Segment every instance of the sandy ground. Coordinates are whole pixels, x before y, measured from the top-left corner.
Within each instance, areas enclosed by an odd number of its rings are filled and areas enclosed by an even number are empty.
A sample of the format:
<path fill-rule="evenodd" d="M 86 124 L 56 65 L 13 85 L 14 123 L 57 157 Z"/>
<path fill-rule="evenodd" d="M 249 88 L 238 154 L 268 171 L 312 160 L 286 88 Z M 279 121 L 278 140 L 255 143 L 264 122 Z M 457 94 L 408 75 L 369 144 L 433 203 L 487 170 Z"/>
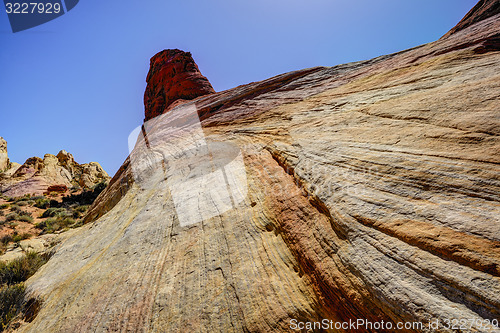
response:
<path fill-rule="evenodd" d="M 9 204 L 10 206 L 4 209 L 0 209 L 0 214 L 4 213 L 0 217 L 0 254 L 2 254 L 11 242 L 4 244 L 1 240 L 8 235 L 13 236 L 17 233 L 19 235 L 25 234 L 30 236 L 25 239 L 29 239 L 39 235 L 42 231 L 36 227 L 36 224 L 46 219 L 40 217 L 46 209 L 37 208 L 29 204 L 24 206 L 19 207 L 24 211 L 30 213 L 33 218 L 33 222 L 13 221 L 4 222 L 6 216 L 12 212 L 11 206 L 17 204 L 14 202 L 10 202 L 5 199 L 0 197 L 0 205 Z M 69 192 L 48 195 L 44 196 L 50 200 L 55 200 L 61 203 L 63 197 L 70 194 Z M 77 192 L 71 194 L 79 194 Z"/>

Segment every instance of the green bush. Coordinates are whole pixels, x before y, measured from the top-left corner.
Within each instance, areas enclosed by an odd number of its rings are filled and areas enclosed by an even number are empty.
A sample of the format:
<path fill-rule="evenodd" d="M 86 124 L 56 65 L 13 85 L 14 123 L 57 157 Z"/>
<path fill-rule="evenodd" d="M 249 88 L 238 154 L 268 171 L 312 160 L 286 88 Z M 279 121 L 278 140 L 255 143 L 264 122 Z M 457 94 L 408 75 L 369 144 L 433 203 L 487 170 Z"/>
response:
<path fill-rule="evenodd" d="M 12 241 L 12 236 L 10 235 L 4 235 L 4 236 L 0 238 L 0 243 L 5 245 Z"/>
<path fill-rule="evenodd" d="M 81 218 L 86 211 L 88 210 L 89 206 L 90 205 L 83 205 L 81 206 L 71 207 L 72 217 L 76 219 Z"/>
<path fill-rule="evenodd" d="M 32 223 L 33 222 L 33 218 L 30 216 L 24 215 L 20 215 L 17 220 L 19 221 Z"/>
<path fill-rule="evenodd" d="M 77 206 L 74 210 L 80 213 L 83 213 L 87 211 L 90 206 L 88 205 L 80 205 L 82 206 Z"/>
<path fill-rule="evenodd" d="M 7 285 L 0 288 L 0 330 L 2 331 L 7 328 L 9 323 L 17 314 L 21 312 L 23 308 L 25 292 L 25 288 L 24 283 L 19 283 L 12 285 Z"/>
<path fill-rule="evenodd" d="M 40 229 L 45 233 L 53 233 L 60 230 L 67 228 L 74 227 L 76 221 L 73 219 L 69 217 L 65 217 L 57 216 L 58 217 L 48 218 L 48 219 L 37 224 L 36 226 Z"/>
<path fill-rule="evenodd" d="M 88 190 L 76 195 L 73 194 L 69 196 L 63 197 L 63 203 L 70 204 L 87 205 L 91 205 L 100 193 L 107 187 L 107 183 L 102 182 L 96 185 L 92 190 Z"/>
<path fill-rule="evenodd" d="M 10 207 L 10 205 L 8 204 L 1 204 L 0 206 L 0 210 L 6 209 Z"/>
<path fill-rule="evenodd" d="M 50 204 L 50 200 L 44 197 L 38 197 L 35 199 L 35 203 L 34 206 L 38 208 L 44 209 L 48 208 Z"/>
<path fill-rule="evenodd" d="M 64 208 L 48 208 L 47 210 L 42 213 L 41 217 L 44 218 L 58 216 L 62 216 L 67 215 L 67 210 Z"/>
<path fill-rule="evenodd" d="M 5 222 L 13 221 L 18 219 L 19 217 L 19 215 L 15 213 L 9 213 L 5 218 Z"/>
<path fill-rule="evenodd" d="M 17 233 L 13 235 L 12 240 L 13 242 L 17 242 L 16 243 L 29 238 L 32 236 L 28 233 L 18 234 Z"/>
<path fill-rule="evenodd" d="M 0 285 L 5 284 L 10 285 L 25 281 L 35 273 L 42 265 L 46 263 L 46 258 L 39 254 L 35 252 L 29 252 L 24 256 L 7 263 L 0 262 Z"/>
<path fill-rule="evenodd" d="M 28 212 L 23 210 L 18 206 L 17 205 L 13 205 L 11 209 L 11 212 L 16 213 L 19 215 L 32 216 L 31 213 Z"/>
<path fill-rule="evenodd" d="M 21 201 L 17 202 L 17 205 L 20 206 L 24 206 L 28 205 L 28 202 L 26 201 Z"/>
<path fill-rule="evenodd" d="M 24 282 L 38 270 L 41 266 L 47 262 L 46 257 L 34 252 L 28 252 L 26 256 L 7 263 L 0 262 L 0 332 L 7 328 L 11 320 L 21 313 L 26 320 L 31 321 L 34 317 L 39 306 L 36 300 L 32 299 L 25 302 L 25 289 Z"/>
<path fill-rule="evenodd" d="M 27 194 L 21 197 L 18 197 L 14 199 L 17 202 L 30 200 L 31 199 L 31 195 L 29 194 Z"/>
<path fill-rule="evenodd" d="M 19 210 L 18 212 L 14 212 L 10 213 L 5 216 L 5 221 L 3 222 L 17 221 L 32 222 L 33 220 L 31 213 L 25 211 Z"/>
<path fill-rule="evenodd" d="M 11 207 L 11 212 L 18 212 L 23 210 L 16 204 L 12 204 Z"/>

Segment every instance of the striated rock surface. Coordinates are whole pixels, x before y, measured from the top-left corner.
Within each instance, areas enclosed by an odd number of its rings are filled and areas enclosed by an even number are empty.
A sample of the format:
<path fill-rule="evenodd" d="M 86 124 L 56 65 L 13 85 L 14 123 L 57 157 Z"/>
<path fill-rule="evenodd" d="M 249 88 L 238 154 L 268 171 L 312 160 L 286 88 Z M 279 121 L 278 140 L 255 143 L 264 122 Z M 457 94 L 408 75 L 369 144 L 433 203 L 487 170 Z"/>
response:
<path fill-rule="evenodd" d="M 133 152 L 88 213 L 87 224 L 59 245 L 50 261 L 28 281 L 28 295 L 43 302 L 36 319 L 18 328 L 22 332 L 72 332 L 76 326 L 82 332 L 134 331 L 171 332 L 291 332 L 290 320 L 311 321 L 326 319 L 336 322 L 363 319 L 373 322 L 422 322 L 422 326 L 399 330 L 406 332 L 443 332 L 460 331 L 443 328 L 447 321 L 466 318 L 469 326 L 462 332 L 496 332 L 500 329 L 483 324 L 500 316 L 500 136 L 500 53 L 492 46 L 500 31 L 500 14 L 479 20 L 474 12 L 465 18 L 473 22 L 437 41 L 409 50 L 356 63 L 302 70 L 195 99 L 180 105 L 144 124 Z M 231 157 L 224 159 L 217 141 L 232 145 Z M 397 330 L 360 327 L 355 332 L 392 332 Z M 208 217 L 199 222 L 186 223 L 186 215 Z M 201 126 L 188 115 L 199 114 Z M 438 328 L 427 326 L 429 321 L 442 323 Z M 498 1 L 490 1 L 485 4 L 495 7 Z M 334 331 L 354 331 L 340 328 Z"/>
<path fill-rule="evenodd" d="M 448 36 L 474 24 L 478 22 L 486 19 L 496 15 L 500 13 L 500 2 L 496 1 L 486 0 L 480 0 L 465 16 L 458 24 L 447 33 L 444 37 L 448 37 Z"/>
<path fill-rule="evenodd" d="M 98 163 L 94 162 L 80 165 L 76 162 L 71 154 L 63 150 L 55 156 L 51 154 L 46 154 L 43 159 L 36 157 L 30 158 L 22 165 L 11 163 L 11 168 L 5 172 L 0 174 L 0 191 L 7 196 L 15 197 L 22 196 L 27 194 L 38 195 L 48 192 L 55 186 L 67 188 L 73 186 L 78 185 L 84 188 L 91 188 L 101 182 L 107 182 L 110 178 Z"/>
<path fill-rule="evenodd" d="M 147 87 L 144 95 L 145 115 L 145 120 L 149 120 L 161 114 L 170 106 L 175 102 L 179 100 L 191 100 L 197 97 L 213 93 L 215 92 L 207 78 L 202 75 L 192 57 L 191 53 L 182 51 L 177 49 L 163 50 L 150 59 L 150 69 L 146 79 L 147 83 Z"/>

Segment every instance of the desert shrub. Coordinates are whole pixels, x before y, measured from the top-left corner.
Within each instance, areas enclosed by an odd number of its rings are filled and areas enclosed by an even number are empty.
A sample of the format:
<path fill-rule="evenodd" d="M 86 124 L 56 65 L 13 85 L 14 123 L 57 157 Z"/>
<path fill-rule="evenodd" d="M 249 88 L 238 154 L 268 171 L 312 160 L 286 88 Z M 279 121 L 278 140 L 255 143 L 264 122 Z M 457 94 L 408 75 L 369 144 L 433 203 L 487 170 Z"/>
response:
<path fill-rule="evenodd" d="M 70 204 L 87 205 L 91 205 L 95 200 L 100 193 L 106 188 L 107 184 L 108 183 L 98 183 L 92 190 L 88 190 L 76 195 L 73 194 L 69 196 L 64 197 L 63 199 L 63 203 Z"/>
<path fill-rule="evenodd" d="M 17 214 L 20 216 L 23 216 L 32 217 L 32 214 L 29 212 L 21 210 L 21 212 L 20 210 Z"/>
<path fill-rule="evenodd" d="M 16 203 L 18 204 L 16 205 L 20 206 L 24 206 L 28 205 L 28 201 L 20 201 Z"/>
<path fill-rule="evenodd" d="M 29 252 L 24 256 L 7 263 L 0 262 L 0 285 L 5 284 L 10 285 L 25 281 L 37 271 L 47 261 L 46 257 L 39 254 L 35 252 Z"/>
<path fill-rule="evenodd" d="M 31 235 L 27 233 L 19 234 L 15 233 L 12 238 L 12 241 L 16 243 L 29 238 L 31 237 Z"/>
<path fill-rule="evenodd" d="M 62 216 L 67 215 L 67 210 L 64 208 L 51 208 L 53 207 L 49 208 L 45 211 L 42 213 L 41 217 L 44 218 L 58 216 Z"/>
<path fill-rule="evenodd" d="M 0 243 L 5 245 L 12 241 L 12 236 L 10 235 L 4 235 L 4 236 L 0 238 Z"/>
<path fill-rule="evenodd" d="M 13 221 L 18 219 L 19 217 L 20 216 L 16 213 L 9 213 L 9 214 L 5 216 L 5 222 Z"/>
<path fill-rule="evenodd" d="M 38 270 L 41 266 L 47 262 L 47 257 L 34 252 L 28 252 L 26 255 L 8 263 L 0 262 L 0 332 L 8 326 L 10 321 L 20 313 L 31 322 L 36 315 L 36 301 L 32 300 L 25 301 L 25 289 L 24 282 Z"/>
<path fill-rule="evenodd" d="M 45 233 L 53 233 L 60 230 L 67 228 L 73 227 L 75 226 L 75 222 L 74 218 L 57 216 L 58 217 L 48 218 L 48 219 L 37 224 L 36 226 L 40 229 Z"/>
<path fill-rule="evenodd" d="M 75 185 L 71 187 L 70 190 L 72 193 L 79 191 L 81 188 L 79 185 Z"/>
<path fill-rule="evenodd" d="M 35 200 L 34 206 L 38 208 L 45 209 L 49 207 L 50 205 L 50 200 L 44 197 L 37 197 Z"/>
<path fill-rule="evenodd" d="M 33 218 L 31 216 L 23 215 L 19 215 L 19 218 L 18 216 L 17 221 L 28 222 L 30 223 L 33 222 Z"/>
<path fill-rule="evenodd" d="M 87 211 L 90 206 L 88 205 L 83 205 L 79 206 L 75 206 L 70 208 L 70 209 L 72 213 L 72 217 L 76 219 L 82 217 L 85 212 Z"/>
<path fill-rule="evenodd" d="M 73 209 L 76 211 L 82 213 L 86 212 L 90 206 L 88 205 L 80 205 L 82 206 L 78 206 Z"/>
<path fill-rule="evenodd" d="M 14 201 L 19 204 L 21 202 L 25 202 L 30 200 L 31 199 L 31 195 L 30 194 L 26 194 L 25 196 L 14 198 Z"/>
<path fill-rule="evenodd" d="M 1 204 L 0 206 L 0 210 L 6 209 L 10 207 L 10 205 L 8 204 Z"/>
<path fill-rule="evenodd" d="M 6 285 L 0 288 L 0 330 L 3 331 L 8 325 L 11 320 L 18 314 L 22 311 L 24 302 L 25 288 L 24 283 L 20 283 L 13 285 Z"/>
<path fill-rule="evenodd" d="M 13 205 L 11 211 L 11 213 L 6 216 L 11 220 L 18 220 L 19 216 L 26 216 L 30 217 L 32 216 L 31 213 L 28 212 L 23 210 L 18 206 L 17 205 Z M 12 217 L 9 217 L 10 215 Z"/>

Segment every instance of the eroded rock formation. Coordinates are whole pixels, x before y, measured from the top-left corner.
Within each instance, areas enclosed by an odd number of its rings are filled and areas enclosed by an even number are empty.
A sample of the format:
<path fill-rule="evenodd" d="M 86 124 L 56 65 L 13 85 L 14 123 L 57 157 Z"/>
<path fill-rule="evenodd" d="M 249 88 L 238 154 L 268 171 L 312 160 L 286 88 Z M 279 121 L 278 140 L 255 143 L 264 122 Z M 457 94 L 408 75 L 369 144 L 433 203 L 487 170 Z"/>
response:
<path fill-rule="evenodd" d="M 52 186 L 62 186 L 71 187 L 77 185 L 85 189 L 91 188 L 101 182 L 107 182 L 110 178 L 98 163 L 93 162 L 81 165 L 76 162 L 71 154 L 62 150 L 55 156 L 51 154 L 46 154 L 43 159 L 36 157 L 30 158 L 22 165 L 10 163 L 10 169 L 0 174 L 0 191 L 7 196 L 15 197 L 22 196 L 26 194 L 40 195 L 49 191 Z"/>
<path fill-rule="evenodd" d="M 10 165 L 9 158 L 8 159 L 7 143 L 1 136 L 0 139 L 0 172 L 2 172 L 8 169 Z"/>
<path fill-rule="evenodd" d="M 403 331 L 451 331 L 430 328 L 427 322 L 467 318 L 472 327 L 463 331 L 494 332 L 499 329 L 481 326 L 485 321 L 500 318 L 500 72 L 500 53 L 493 48 L 485 48 L 500 32 L 500 14 L 477 20 L 472 12 L 463 28 L 436 41 L 410 50 L 355 63 L 297 71 L 186 102 L 145 124 L 136 148 L 91 209 L 85 226 L 59 245 L 50 261 L 28 281 L 29 297 L 39 298 L 43 304 L 35 319 L 18 330 L 25 332 L 70 332 L 77 326 L 81 332 L 127 331 L 190 332 L 290 332 L 290 320 L 311 321 L 326 319 L 338 322 L 361 319 L 377 322 L 423 322 L 423 327 Z M 168 117 L 195 107 L 202 120 L 201 144 L 222 141 L 238 147 L 245 167 L 238 169 L 237 158 L 206 168 L 192 162 L 202 155 L 197 149 L 178 149 L 183 136 L 166 136 L 175 120 Z M 184 179 L 172 165 L 188 164 L 186 187 L 199 177 L 222 180 L 210 183 L 217 191 L 206 192 L 195 186 L 191 192 L 170 186 L 172 180 Z M 207 213 L 218 211 L 219 215 L 183 227 L 179 217 L 183 203 L 191 202 L 185 193 L 201 198 L 188 212 Z M 235 183 L 244 201 L 223 202 L 227 184 L 233 191 Z M 177 122 L 176 133 L 200 133 L 195 123 Z M 360 328 L 357 332 L 391 332 L 395 330 Z M 499 1 L 488 1 L 487 5 L 496 6 Z"/>
<path fill-rule="evenodd" d="M 150 59 L 150 69 L 146 79 L 147 83 L 147 87 L 144 95 L 145 115 L 145 120 L 149 120 L 161 114 L 170 106 L 175 102 L 179 100 L 191 100 L 197 97 L 213 93 L 215 92 L 207 78 L 202 75 L 192 57 L 190 53 L 176 49 L 161 51 Z"/>

